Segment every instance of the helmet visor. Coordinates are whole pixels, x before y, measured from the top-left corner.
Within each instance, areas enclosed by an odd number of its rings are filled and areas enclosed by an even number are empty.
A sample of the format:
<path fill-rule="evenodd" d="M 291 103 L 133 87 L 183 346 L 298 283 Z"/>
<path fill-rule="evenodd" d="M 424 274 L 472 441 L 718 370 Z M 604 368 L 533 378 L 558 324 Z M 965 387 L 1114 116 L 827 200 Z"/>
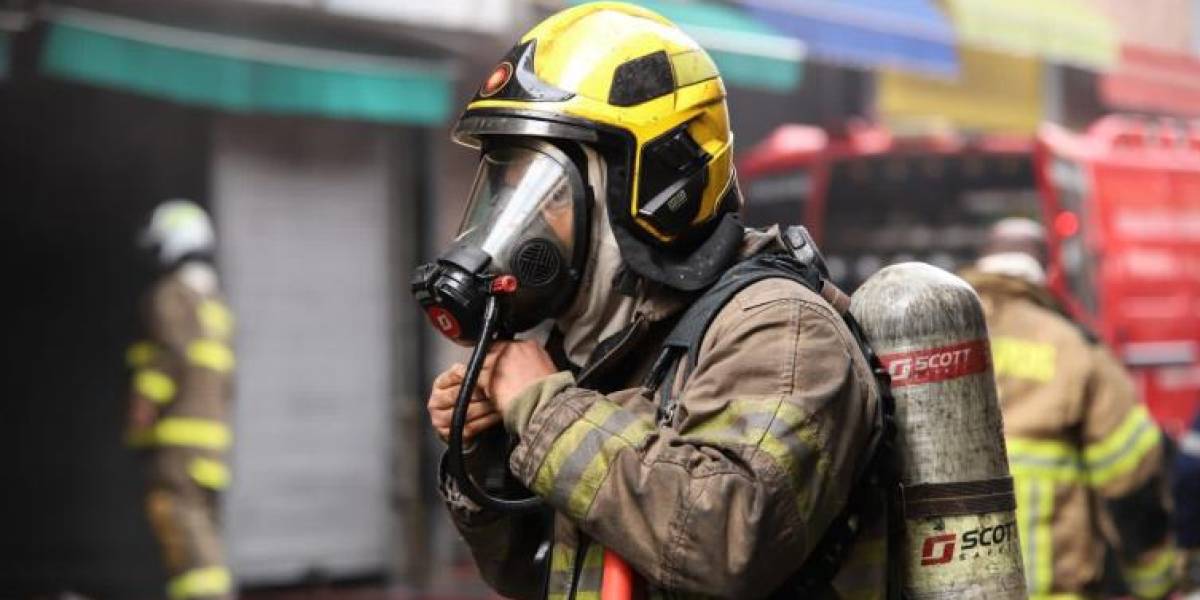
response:
<path fill-rule="evenodd" d="M 536 239 L 545 240 L 558 248 L 561 258 L 573 257 L 576 241 L 576 186 L 571 183 L 579 178 L 571 163 L 564 164 L 544 153 L 525 147 L 499 147 L 484 153 L 472 188 L 469 204 L 455 241 L 480 248 L 491 256 L 495 266 L 502 272 L 511 272 L 511 259 L 519 248 Z"/>

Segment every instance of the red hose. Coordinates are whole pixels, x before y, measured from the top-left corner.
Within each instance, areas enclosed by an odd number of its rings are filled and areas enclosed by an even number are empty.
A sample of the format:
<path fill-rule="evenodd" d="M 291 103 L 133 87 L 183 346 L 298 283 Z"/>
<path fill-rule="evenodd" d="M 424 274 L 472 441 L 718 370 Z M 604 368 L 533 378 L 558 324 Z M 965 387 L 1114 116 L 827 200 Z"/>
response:
<path fill-rule="evenodd" d="M 603 574 L 600 600 L 634 600 L 635 576 L 630 566 L 618 555 L 609 549 L 605 549 L 603 560 Z"/>

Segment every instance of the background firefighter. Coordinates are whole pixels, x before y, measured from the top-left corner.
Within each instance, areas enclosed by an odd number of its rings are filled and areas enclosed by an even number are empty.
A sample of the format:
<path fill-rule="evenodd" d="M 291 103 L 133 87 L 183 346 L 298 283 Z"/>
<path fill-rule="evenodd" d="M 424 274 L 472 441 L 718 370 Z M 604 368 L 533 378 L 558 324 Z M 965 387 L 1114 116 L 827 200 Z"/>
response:
<path fill-rule="evenodd" d="M 1017 518 L 1030 598 L 1057 596 L 1096 597 L 1103 573 L 1105 540 L 1115 549 L 1127 586 L 1138 598 L 1163 598 L 1172 588 L 1173 551 L 1168 530 L 1161 433 L 1137 398 L 1132 381 L 1113 355 L 1084 329 L 1067 318 L 1044 284 L 1045 244 L 1042 227 L 1031 220 L 1014 218 L 998 221 L 975 268 L 963 274 L 981 296 L 989 329 L 1010 465 L 1017 496 Z"/>
<path fill-rule="evenodd" d="M 1172 479 L 1173 497 L 1175 504 L 1175 531 L 1180 553 L 1177 570 L 1181 589 L 1189 600 L 1200 599 L 1200 416 L 1196 416 L 1188 431 L 1180 439 L 1173 467 Z"/>
<path fill-rule="evenodd" d="M 594 598 L 603 583 L 604 547 L 619 553 L 654 591 L 725 597 L 881 597 L 885 584 L 884 511 L 877 496 L 863 500 L 875 503 L 839 571 L 806 587 L 787 579 L 798 571 L 847 501 L 879 411 L 873 374 L 837 309 L 807 285 L 776 276 L 740 288 L 707 325 L 690 373 L 683 369 L 655 390 L 652 367 L 681 316 L 704 290 L 727 283 L 727 270 L 737 261 L 787 251 L 777 231 L 745 231 L 733 215 L 741 202 L 733 172 L 723 85 L 709 57 L 688 37 L 655 13 L 618 3 L 595 3 L 557 13 L 527 34 L 484 84 L 456 127 L 456 138 L 483 151 L 471 204 L 454 248 L 417 276 L 514 270 L 520 283 L 509 302 L 530 312 L 508 316 L 527 328 L 548 317 L 556 320 L 547 350 L 533 341 L 500 342 L 489 356 L 468 416 L 467 434 L 478 433 L 501 420 L 516 446 L 507 464 L 514 476 L 553 508 L 552 526 L 545 514 L 513 515 L 484 510 L 462 495 L 453 479 L 442 477 L 446 502 L 486 581 L 506 596 Z M 438 376 L 429 403 L 432 423 L 445 436 L 464 369 L 459 364 Z M 417 294 L 442 332 L 463 342 L 472 327 L 443 307 L 422 282 Z M 522 261 L 531 243 L 558 253 L 536 264 L 572 265 L 551 287 L 528 284 L 545 274 Z M 575 228 L 556 226 L 555 208 L 567 197 L 573 204 Z M 477 448 L 470 458 L 478 468 L 506 457 Z M 544 540 L 552 540 L 545 567 L 534 560 Z"/>
<path fill-rule="evenodd" d="M 161 548 L 163 562 L 169 577 L 166 595 L 173 599 L 220 599 L 233 597 L 233 581 L 226 565 L 217 518 L 219 492 L 228 486 L 230 477 L 225 456 L 232 438 L 228 426 L 234 358 L 230 348 L 233 320 L 219 293 L 215 271 L 211 265 L 214 237 L 209 217 L 201 207 L 189 201 L 175 200 L 158 205 L 140 241 L 161 272 L 141 305 L 145 337 L 129 348 L 128 359 L 132 372 L 128 430 L 130 444 L 142 450 L 147 468 L 146 512 Z"/>

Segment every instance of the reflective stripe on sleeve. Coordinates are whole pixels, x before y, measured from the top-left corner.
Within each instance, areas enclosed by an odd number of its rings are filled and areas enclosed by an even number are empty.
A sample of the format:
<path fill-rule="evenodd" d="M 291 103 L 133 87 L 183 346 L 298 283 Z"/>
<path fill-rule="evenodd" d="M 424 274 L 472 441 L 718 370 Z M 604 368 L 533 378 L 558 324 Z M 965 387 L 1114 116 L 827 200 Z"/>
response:
<path fill-rule="evenodd" d="M 194 365 L 214 370 L 221 373 L 232 371 L 235 362 L 232 350 L 224 343 L 209 339 L 198 339 L 188 345 L 186 352 L 188 362 Z"/>
<path fill-rule="evenodd" d="M 801 514 L 808 514 L 812 507 L 813 494 L 803 492 L 813 489 L 804 483 L 815 476 L 823 480 L 828 470 L 828 457 L 819 451 L 821 445 L 808 413 L 777 395 L 753 398 L 740 398 L 730 403 L 725 410 L 683 432 L 685 439 L 724 445 L 746 445 L 755 447 L 773 461 L 780 470 L 787 474 L 797 493 L 796 501 Z"/>
<path fill-rule="evenodd" d="M 131 368 L 135 368 L 142 367 L 150 363 L 155 357 L 157 353 L 157 346 L 152 342 L 146 340 L 142 340 L 134 343 L 126 350 L 126 363 Z"/>
<path fill-rule="evenodd" d="M 220 450 L 228 449 L 232 436 L 227 426 L 219 421 L 185 417 L 164 417 L 151 427 L 131 434 L 130 443 L 137 446 L 168 445 Z"/>
<path fill-rule="evenodd" d="M 219 461 L 203 457 L 196 457 L 188 464 L 188 472 L 194 481 L 205 487 L 216 490 L 221 490 L 228 487 L 230 480 L 230 474 L 225 464 Z"/>
<path fill-rule="evenodd" d="M 532 487 L 538 494 L 549 499 L 574 519 L 583 519 L 618 453 L 624 449 L 640 447 L 653 430 L 653 423 L 646 419 L 640 419 L 607 400 L 599 400 L 590 407 L 581 418 L 566 429 L 552 444 L 535 476 Z"/>
<path fill-rule="evenodd" d="M 1158 552 L 1156 556 L 1144 565 L 1125 566 L 1124 573 L 1126 582 L 1132 593 L 1139 598 L 1159 598 L 1165 595 L 1171 588 L 1173 584 L 1173 570 L 1176 556 L 1173 550 L 1168 547 Z"/>
<path fill-rule="evenodd" d="M 159 370 L 148 368 L 143 368 L 136 371 L 133 376 L 133 388 L 136 393 L 158 404 L 165 404 L 174 399 L 176 392 L 175 382 L 167 375 Z"/>
<path fill-rule="evenodd" d="M 1089 483 L 1093 486 L 1103 486 L 1136 469 L 1147 454 L 1161 442 L 1160 432 L 1144 406 L 1139 404 L 1133 408 L 1119 426 L 1107 436 L 1098 442 L 1084 447 L 1084 461 L 1088 474 Z"/>
<path fill-rule="evenodd" d="M 232 591 L 232 577 L 228 569 L 222 566 L 211 566 L 187 571 L 169 580 L 168 585 L 168 596 L 174 600 L 180 600 L 208 596 L 216 596 L 228 594 Z"/>

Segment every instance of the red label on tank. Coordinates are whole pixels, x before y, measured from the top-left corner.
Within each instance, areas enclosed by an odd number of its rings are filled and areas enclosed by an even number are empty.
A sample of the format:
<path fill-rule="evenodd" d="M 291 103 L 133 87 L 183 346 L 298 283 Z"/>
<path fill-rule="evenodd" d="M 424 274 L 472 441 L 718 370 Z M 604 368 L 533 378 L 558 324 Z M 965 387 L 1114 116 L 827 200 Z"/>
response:
<path fill-rule="evenodd" d="M 450 312 L 440 307 L 435 307 L 427 308 L 427 314 L 434 326 L 445 335 L 453 339 L 457 339 L 461 334 L 461 329 L 459 324 Z"/>
<path fill-rule="evenodd" d="M 898 387 L 939 382 L 986 371 L 990 365 L 988 343 L 982 339 L 947 346 L 885 355 L 879 357 L 891 377 L 892 387 Z"/>
<path fill-rule="evenodd" d="M 922 549 L 921 566 L 927 566 L 948 563 L 953 559 L 956 540 L 958 536 L 954 533 L 927 537 L 923 543 Z"/>

